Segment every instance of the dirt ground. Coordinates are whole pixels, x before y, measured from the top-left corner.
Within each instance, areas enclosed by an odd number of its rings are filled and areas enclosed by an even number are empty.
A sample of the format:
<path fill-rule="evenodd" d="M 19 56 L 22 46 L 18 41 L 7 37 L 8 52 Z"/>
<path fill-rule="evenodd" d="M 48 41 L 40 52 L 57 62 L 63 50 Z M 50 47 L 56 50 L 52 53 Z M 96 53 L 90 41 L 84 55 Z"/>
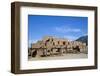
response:
<path fill-rule="evenodd" d="M 30 61 L 39 60 L 55 60 L 68 59 L 79 59 L 88 58 L 88 54 L 80 53 L 78 54 L 66 54 L 61 56 L 57 55 L 59 56 L 53 56 L 41 57 L 28 57 L 29 62 Z"/>

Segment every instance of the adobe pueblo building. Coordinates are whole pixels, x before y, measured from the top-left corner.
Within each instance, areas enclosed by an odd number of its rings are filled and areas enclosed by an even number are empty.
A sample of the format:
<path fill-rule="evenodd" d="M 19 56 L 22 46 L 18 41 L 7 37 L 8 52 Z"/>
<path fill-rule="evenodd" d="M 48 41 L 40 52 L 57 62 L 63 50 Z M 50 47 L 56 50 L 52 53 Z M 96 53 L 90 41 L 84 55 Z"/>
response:
<path fill-rule="evenodd" d="M 32 43 L 31 46 L 32 47 L 28 49 L 28 55 L 32 57 L 43 57 L 52 56 L 63 55 L 67 54 L 65 55 L 72 53 L 76 54 L 79 53 L 83 53 L 87 54 L 88 50 L 87 45 L 86 47 L 86 43 L 84 43 L 76 41 L 70 41 L 66 39 L 62 38 L 58 38 L 50 36 L 46 36 L 48 37 L 44 37 L 41 41 L 37 41 L 36 43 Z"/>

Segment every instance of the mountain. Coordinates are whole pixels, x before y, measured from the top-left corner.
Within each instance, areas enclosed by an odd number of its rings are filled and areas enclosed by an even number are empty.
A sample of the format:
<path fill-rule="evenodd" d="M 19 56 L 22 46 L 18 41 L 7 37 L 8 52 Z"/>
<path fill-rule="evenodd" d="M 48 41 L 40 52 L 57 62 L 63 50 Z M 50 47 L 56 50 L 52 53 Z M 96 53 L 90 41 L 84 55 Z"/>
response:
<path fill-rule="evenodd" d="M 75 40 L 75 41 L 79 41 L 87 44 L 85 45 L 88 45 L 88 36 L 86 35 L 87 36 L 82 36 Z"/>

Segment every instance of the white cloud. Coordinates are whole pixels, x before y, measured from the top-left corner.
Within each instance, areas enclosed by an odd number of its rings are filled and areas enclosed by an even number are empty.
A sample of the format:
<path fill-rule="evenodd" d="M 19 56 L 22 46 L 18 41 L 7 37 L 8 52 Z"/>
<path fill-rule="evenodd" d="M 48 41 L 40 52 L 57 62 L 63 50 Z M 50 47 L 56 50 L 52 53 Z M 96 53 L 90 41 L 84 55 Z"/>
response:
<path fill-rule="evenodd" d="M 89 34 L 85 33 L 84 36 Z"/>
<path fill-rule="evenodd" d="M 35 43 L 39 40 L 29 40 L 28 42 L 30 43 L 28 44 Z"/>
<path fill-rule="evenodd" d="M 65 38 L 72 41 L 77 39 L 77 37 L 70 35 L 65 35 L 64 38 Z"/>
<path fill-rule="evenodd" d="M 75 28 L 63 27 L 55 27 L 55 30 L 58 32 L 63 33 L 74 32 L 78 33 L 76 32 L 81 32 L 81 29 Z"/>

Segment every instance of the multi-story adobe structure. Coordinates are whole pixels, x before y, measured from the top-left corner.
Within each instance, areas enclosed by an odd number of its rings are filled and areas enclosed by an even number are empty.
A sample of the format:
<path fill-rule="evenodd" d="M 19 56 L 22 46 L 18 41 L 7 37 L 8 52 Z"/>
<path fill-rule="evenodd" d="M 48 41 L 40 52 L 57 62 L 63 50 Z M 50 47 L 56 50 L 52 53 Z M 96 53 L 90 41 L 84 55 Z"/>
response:
<path fill-rule="evenodd" d="M 46 36 L 48 37 L 44 37 L 41 41 L 37 41 L 36 43 L 32 43 L 31 45 L 31 49 L 30 47 L 28 51 L 29 56 L 35 57 L 39 57 L 50 56 L 63 55 L 69 53 L 87 53 L 87 48 L 86 43 L 84 43 L 76 41 L 71 41 L 67 39 L 61 38 L 51 37 L 53 36 Z"/>

